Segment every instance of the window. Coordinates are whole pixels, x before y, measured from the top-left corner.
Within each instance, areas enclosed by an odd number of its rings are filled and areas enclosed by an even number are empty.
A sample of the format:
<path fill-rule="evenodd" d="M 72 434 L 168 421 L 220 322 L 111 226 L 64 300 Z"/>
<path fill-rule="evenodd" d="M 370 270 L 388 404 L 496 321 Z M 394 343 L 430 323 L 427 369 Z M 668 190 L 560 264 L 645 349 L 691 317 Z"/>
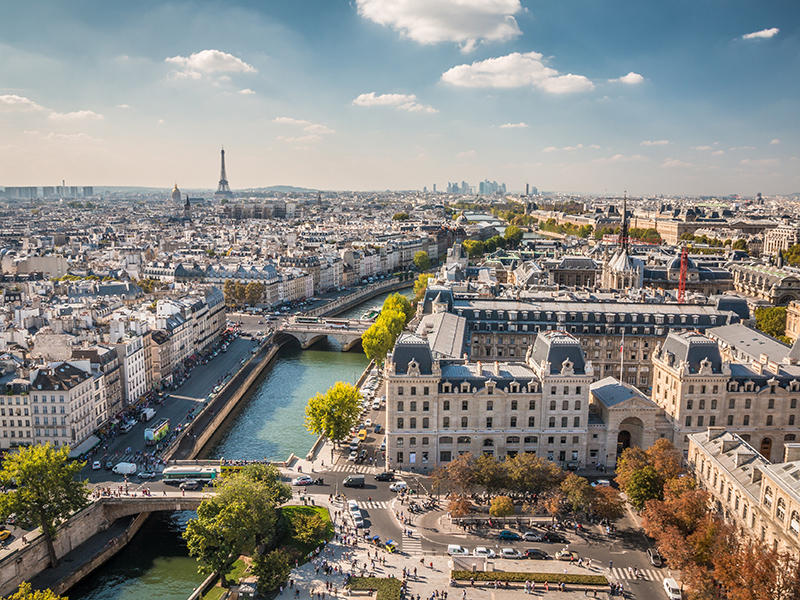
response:
<path fill-rule="evenodd" d="M 556 386 L 552 386 L 551 389 L 551 395 L 556 395 L 557 391 Z"/>
<path fill-rule="evenodd" d="M 493 424 L 493 418 L 491 417 L 487 417 L 486 420 L 486 428 L 492 428 Z"/>
<path fill-rule="evenodd" d="M 536 401 L 534 400 L 530 400 L 529 403 L 529 410 L 535 410 L 536 408 Z"/>
<path fill-rule="evenodd" d="M 518 403 L 516 400 L 512 400 L 514 401 L 511 401 L 511 410 L 518 410 Z"/>
<path fill-rule="evenodd" d="M 735 409 L 735 400 L 736 399 L 733 398 L 729 399 L 729 409 Z"/>
<path fill-rule="evenodd" d="M 423 437 L 422 440 L 422 445 L 425 446 L 429 445 L 430 442 L 428 437 Z"/>
<path fill-rule="evenodd" d="M 691 424 L 692 420 L 691 416 L 687 416 L 685 422 L 685 426 L 690 427 L 691 427 Z"/>
<path fill-rule="evenodd" d="M 447 445 L 452 444 L 453 440 L 453 438 L 449 436 L 444 436 L 440 438 L 440 444 Z"/>
<path fill-rule="evenodd" d="M 413 385 L 410 389 L 410 395 L 415 396 L 416 394 L 416 387 L 414 386 Z"/>
<path fill-rule="evenodd" d="M 577 395 L 581 394 L 581 386 L 576 386 L 575 390 L 575 394 Z"/>
<path fill-rule="evenodd" d="M 768 409 L 774 409 L 774 399 L 772 398 L 771 397 L 768 401 Z"/>
<path fill-rule="evenodd" d="M 568 417 L 562 417 L 561 422 L 561 427 L 564 428 L 568 427 Z"/>
<path fill-rule="evenodd" d="M 417 426 L 416 419 L 415 417 L 411 417 L 409 420 L 409 425 L 410 429 L 416 429 Z"/>
<path fill-rule="evenodd" d="M 487 401 L 486 411 L 493 411 L 493 401 Z"/>
<path fill-rule="evenodd" d="M 701 410 L 705 410 L 705 400 L 703 399 L 702 398 L 699 402 L 699 409 Z"/>
<path fill-rule="evenodd" d="M 429 396 L 429 388 L 430 387 L 427 386 L 423 387 L 423 395 L 427 396 L 428 394 Z"/>
<path fill-rule="evenodd" d="M 704 424 L 704 418 L 702 415 L 697 417 L 697 425 L 698 427 L 702 427 Z"/>
<path fill-rule="evenodd" d="M 795 425 L 795 415 L 789 415 L 788 421 L 788 425 L 793 426 Z"/>
<path fill-rule="evenodd" d="M 404 390 L 403 386 L 399 386 L 397 392 L 399 396 L 405 395 L 404 394 Z"/>
<path fill-rule="evenodd" d="M 517 417 L 511 417 L 510 420 L 510 427 L 515 428 L 517 427 Z"/>
<path fill-rule="evenodd" d="M 563 394 L 565 395 L 569 395 L 569 386 L 564 386 L 563 390 Z"/>
<path fill-rule="evenodd" d="M 524 438 L 524 443 L 527 444 L 531 444 L 538 443 L 538 437 L 536 436 L 528 436 Z"/>
<path fill-rule="evenodd" d="M 573 422 L 573 427 L 580 427 L 580 417 L 574 417 Z"/>
<path fill-rule="evenodd" d="M 459 436 L 457 439 L 457 443 L 460 444 L 470 444 L 472 439 L 468 436 Z"/>
<path fill-rule="evenodd" d="M 403 452 L 397 452 L 396 458 L 396 462 L 399 463 L 403 463 L 404 461 L 404 456 Z"/>
<path fill-rule="evenodd" d="M 695 393 L 694 392 L 694 386 L 692 385 L 690 385 L 688 389 L 688 393 L 691 394 Z"/>
<path fill-rule="evenodd" d="M 745 402 L 745 409 L 750 409 L 751 407 L 751 399 L 746 399 Z"/>
<path fill-rule="evenodd" d="M 565 436 L 561 436 L 560 439 L 560 443 L 562 444 L 566 444 L 567 442 L 567 437 Z"/>
<path fill-rule="evenodd" d="M 450 410 L 450 401 L 448 400 L 443 401 L 442 409 L 448 411 Z"/>
<path fill-rule="evenodd" d="M 451 451 L 440 451 L 440 462 L 449 462 L 452 460 L 451 455 Z"/>
<path fill-rule="evenodd" d="M 785 519 L 785 515 L 786 509 L 785 502 L 783 498 L 779 498 L 777 502 L 776 509 L 776 516 L 779 521 L 783 521 Z"/>
<path fill-rule="evenodd" d="M 412 446 L 416 446 L 416 437 L 410 437 L 409 440 L 409 445 Z"/>
<path fill-rule="evenodd" d="M 562 410 L 569 410 L 569 402 L 570 401 L 566 400 L 562 402 Z"/>
<path fill-rule="evenodd" d="M 468 426 L 468 417 L 462 417 L 461 420 L 461 428 L 467 428 Z"/>
<path fill-rule="evenodd" d="M 448 429 L 450 426 L 450 418 L 448 417 L 443 417 L 442 426 L 443 429 Z"/>
<path fill-rule="evenodd" d="M 717 400 L 713 399 L 712 401 L 711 399 L 711 410 L 716 410 L 717 408 Z"/>
<path fill-rule="evenodd" d="M 743 426 L 749 426 L 749 423 L 750 419 L 749 415 L 745 415 L 743 418 Z"/>
<path fill-rule="evenodd" d="M 467 411 L 468 409 L 468 401 L 464 400 L 462 402 L 462 409 L 463 411 Z"/>
<path fill-rule="evenodd" d="M 706 394 L 706 387 L 707 386 L 703 385 L 701 387 L 701 394 Z"/>
<path fill-rule="evenodd" d="M 709 427 L 714 427 L 715 425 L 715 416 L 711 415 L 713 416 L 709 416 Z"/>
<path fill-rule="evenodd" d="M 410 404 L 410 411 L 412 412 L 416 412 L 417 408 L 417 402 L 415 401 L 411 401 Z"/>
<path fill-rule="evenodd" d="M 733 415 L 728 415 L 727 420 L 727 426 L 733 426 L 733 423 L 734 419 Z"/>
<path fill-rule="evenodd" d="M 790 408 L 792 409 L 796 409 L 797 407 L 797 399 L 791 399 L 790 404 Z"/>
<path fill-rule="evenodd" d="M 550 409 L 551 411 L 555 411 L 556 409 L 556 401 L 551 401 L 550 404 Z"/>
<path fill-rule="evenodd" d="M 404 427 L 404 421 L 403 417 L 398 417 L 397 420 L 397 428 L 399 429 L 403 429 Z"/>
<path fill-rule="evenodd" d="M 422 420 L 422 425 L 423 429 L 428 429 L 429 427 L 429 419 L 428 417 L 424 417 Z"/>
<path fill-rule="evenodd" d="M 766 425 L 768 426 L 772 426 L 773 424 L 773 417 L 772 415 L 768 415 L 766 421 Z"/>
<path fill-rule="evenodd" d="M 693 401 L 691 400 L 687 400 L 686 407 L 687 410 L 692 410 L 693 408 Z"/>
<path fill-rule="evenodd" d="M 426 400 L 426 401 L 422 403 L 422 412 L 429 412 L 431 409 L 431 403 Z"/>
<path fill-rule="evenodd" d="M 549 428 L 555 428 L 555 424 L 556 422 L 555 417 L 550 417 L 548 425 Z"/>
<path fill-rule="evenodd" d="M 532 428 L 535 427 L 535 417 L 531 416 L 529 416 L 528 419 L 528 427 Z"/>
<path fill-rule="evenodd" d="M 508 436 L 506 442 L 508 444 L 519 444 L 520 440 L 519 436 Z"/>

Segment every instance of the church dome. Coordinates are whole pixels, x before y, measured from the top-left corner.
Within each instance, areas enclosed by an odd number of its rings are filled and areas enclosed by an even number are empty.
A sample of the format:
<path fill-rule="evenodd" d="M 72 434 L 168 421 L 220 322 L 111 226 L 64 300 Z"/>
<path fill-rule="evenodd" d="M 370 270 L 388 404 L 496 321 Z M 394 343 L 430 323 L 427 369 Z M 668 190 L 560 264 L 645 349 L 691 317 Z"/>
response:
<path fill-rule="evenodd" d="M 668 266 L 668 270 L 673 271 L 680 271 L 681 267 L 681 259 L 680 255 L 671 260 Z M 691 258 L 687 257 L 687 270 L 696 270 L 697 268 L 696 264 Z"/>
<path fill-rule="evenodd" d="M 178 188 L 176 182 L 175 185 L 172 191 L 172 198 L 173 202 L 180 203 L 181 199 L 181 193 Z"/>
<path fill-rule="evenodd" d="M 457 218 L 456 217 L 455 223 L 458 225 L 466 225 L 468 222 L 468 220 L 464 214 L 464 213 L 463 209 Z"/>

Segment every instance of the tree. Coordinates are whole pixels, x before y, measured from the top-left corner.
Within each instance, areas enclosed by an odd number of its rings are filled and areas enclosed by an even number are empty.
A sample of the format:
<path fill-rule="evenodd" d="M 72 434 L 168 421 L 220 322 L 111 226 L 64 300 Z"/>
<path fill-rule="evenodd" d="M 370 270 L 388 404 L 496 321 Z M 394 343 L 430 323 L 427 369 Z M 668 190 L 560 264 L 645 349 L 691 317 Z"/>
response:
<path fill-rule="evenodd" d="M 646 452 L 636 445 L 628 448 L 624 449 L 617 462 L 616 473 L 615 480 L 621 489 L 625 489 L 631 476 L 637 471 L 650 464 L 650 459 Z"/>
<path fill-rule="evenodd" d="M 478 483 L 476 458 L 469 452 L 460 455 L 448 463 L 446 467 L 449 479 L 456 485 L 469 494 Z"/>
<path fill-rule="evenodd" d="M 417 279 L 414 283 L 414 302 L 419 302 L 425 294 L 425 292 L 428 288 L 428 280 L 434 276 L 429 273 L 420 273 L 417 277 Z"/>
<path fill-rule="evenodd" d="M 461 518 L 470 514 L 472 508 L 472 504 L 467 497 L 462 494 L 451 499 L 448 504 L 448 510 L 452 518 Z"/>
<path fill-rule="evenodd" d="M 735 539 L 729 551 L 718 553 L 713 557 L 714 577 L 725 587 L 728 600 L 797 600 L 800 596 L 800 560 L 789 552 L 782 552 L 766 547 L 759 541 Z"/>
<path fill-rule="evenodd" d="M 431 262 L 428 253 L 425 251 L 420 250 L 415 253 L 413 260 L 413 264 L 421 271 L 427 271 L 431 266 Z"/>
<path fill-rule="evenodd" d="M 510 516 L 515 514 L 515 508 L 511 499 L 507 496 L 497 496 L 492 500 L 489 512 L 490 515 L 496 517 L 503 517 Z"/>
<path fill-rule="evenodd" d="M 227 279 L 223 286 L 223 291 L 226 305 L 230 308 L 233 308 L 237 302 L 236 297 L 235 282 L 231 279 Z"/>
<path fill-rule="evenodd" d="M 661 498 L 663 491 L 663 487 L 660 483 L 658 474 L 653 466 L 647 465 L 631 475 L 625 488 L 625 492 L 631 505 L 638 510 L 642 509 L 648 500 Z"/>
<path fill-rule="evenodd" d="M 514 225 L 510 225 L 506 228 L 504 236 L 510 247 L 516 247 L 520 243 L 523 238 L 523 234 L 522 230 L 518 227 Z"/>
<path fill-rule="evenodd" d="M 248 304 L 252 306 L 258 304 L 261 300 L 265 291 L 265 285 L 262 283 L 253 281 L 246 284 L 245 289 L 245 298 Z"/>
<path fill-rule="evenodd" d="M 646 451 L 650 463 L 654 468 L 658 474 L 662 487 L 669 480 L 676 478 L 685 473 L 682 453 L 670 441 L 665 438 L 660 438 L 651 446 Z"/>
<path fill-rule="evenodd" d="M 337 444 L 349 436 L 349 432 L 358 421 L 361 409 L 360 404 L 361 395 L 359 390 L 353 385 L 343 382 L 337 382 L 323 394 L 319 393 L 309 400 L 305 412 L 305 421 L 306 429 L 315 434 L 324 436 L 332 440 Z"/>
<path fill-rule="evenodd" d="M 545 496 L 543 504 L 548 513 L 552 518 L 554 523 L 559 515 L 563 512 L 565 498 L 564 493 L 557 489 L 550 492 Z"/>
<path fill-rule="evenodd" d="M 414 316 L 415 311 L 409 299 L 401 294 L 396 293 L 387 297 L 383 305 L 382 310 L 393 311 L 398 312 L 403 314 L 405 318 L 403 325 L 404 325 Z"/>
<path fill-rule="evenodd" d="M 410 217 L 408 213 L 403 212 L 401 213 L 397 213 L 393 215 L 392 220 L 395 221 L 405 221 L 410 219 Z"/>
<path fill-rule="evenodd" d="M 298 514 L 293 517 L 291 525 L 292 533 L 294 538 L 305 544 L 312 544 L 324 537 L 327 529 L 327 521 L 320 515 L 316 513 L 312 514 Z"/>
<path fill-rule="evenodd" d="M 69 461 L 69 445 L 56 448 L 48 444 L 20 447 L 18 451 L 5 456 L 0 473 L 0 483 L 9 490 L 0 496 L 0 517 L 3 523 L 12 512 L 16 514 L 18 525 L 27 529 L 41 527 L 52 567 L 58 566 L 58 561 L 53 544 L 57 534 L 57 527 L 74 512 L 86 507 L 88 494 L 85 480 L 76 479 L 86 462 Z"/>
<path fill-rule="evenodd" d="M 755 309 L 756 324 L 756 328 L 766 334 L 779 339 L 785 335 L 787 307 L 776 306 L 778 307 L 763 307 Z"/>
<path fill-rule="evenodd" d="M 561 484 L 560 489 L 565 495 L 566 501 L 570 506 L 573 512 L 586 511 L 590 508 L 593 498 L 593 489 L 587 479 L 578 476 L 574 473 L 569 473 Z"/>
<path fill-rule="evenodd" d="M 486 454 L 481 454 L 475 462 L 477 483 L 486 489 L 490 494 L 508 488 L 508 479 L 505 464 L 493 456 Z"/>
<path fill-rule="evenodd" d="M 622 517 L 625 513 L 625 503 L 619 492 L 615 489 L 609 486 L 599 486 L 595 488 L 591 504 L 591 509 L 593 513 L 602 519 L 607 519 L 611 522 Z"/>
<path fill-rule="evenodd" d="M 469 258 L 480 256 L 484 253 L 484 246 L 483 242 L 475 240 L 466 240 L 462 242 L 462 246 L 466 253 Z"/>
<path fill-rule="evenodd" d="M 268 553 L 256 556 L 253 565 L 253 573 L 257 578 L 258 584 L 258 588 L 262 593 L 276 589 L 287 581 L 291 573 L 292 566 L 288 552 L 284 549 L 277 549 Z"/>
<path fill-rule="evenodd" d="M 743 239 L 736 239 L 732 244 L 732 249 L 747 251 L 748 249 L 746 241 Z"/>
<path fill-rule="evenodd" d="M 542 457 L 529 453 L 522 453 L 504 461 L 509 480 L 509 488 L 517 492 L 539 494 L 547 492 L 557 487 L 564 478 L 564 473 L 555 462 L 549 461 Z"/>
<path fill-rule="evenodd" d="M 394 342 L 394 338 L 384 322 L 375 321 L 363 334 L 361 339 L 362 347 L 368 359 L 373 360 L 379 365 L 384 363 L 387 353 L 392 349 Z"/>
<path fill-rule="evenodd" d="M 38 590 L 33 590 L 30 583 L 26 582 L 23 582 L 15 593 L 7 597 L 6 600 L 68 600 L 68 597 L 58 596 L 51 589 Z"/>

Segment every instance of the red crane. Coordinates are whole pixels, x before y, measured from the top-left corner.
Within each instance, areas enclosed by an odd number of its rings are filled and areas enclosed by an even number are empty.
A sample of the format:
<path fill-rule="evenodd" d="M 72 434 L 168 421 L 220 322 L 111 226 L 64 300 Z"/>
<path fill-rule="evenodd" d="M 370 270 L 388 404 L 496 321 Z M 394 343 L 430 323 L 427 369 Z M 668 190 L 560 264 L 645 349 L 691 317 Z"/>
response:
<path fill-rule="evenodd" d="M 684 246 L 681 253 L 680 264 L 680 271 L 678 293 L 678 303 L 683 304 L 685 301 L 686 284 L 688 267 L 688 250 L 686 246 Z"/>

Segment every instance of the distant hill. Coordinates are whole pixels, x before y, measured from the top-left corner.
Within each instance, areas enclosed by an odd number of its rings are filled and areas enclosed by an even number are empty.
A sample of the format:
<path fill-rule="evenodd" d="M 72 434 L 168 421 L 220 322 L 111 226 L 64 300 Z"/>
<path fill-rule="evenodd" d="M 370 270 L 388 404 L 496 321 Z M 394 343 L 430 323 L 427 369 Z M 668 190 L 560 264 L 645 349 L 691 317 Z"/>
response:
<path fill-rule="evenodd" d="M 286 185 L 276 185 L 274 186 L 255 188 L 249 188 L 245 190 L 239 190 L 242 191 L 268 192 L 297 193 L 301 194 L 306 193 L 313 193 L 318 190 Z"/>

